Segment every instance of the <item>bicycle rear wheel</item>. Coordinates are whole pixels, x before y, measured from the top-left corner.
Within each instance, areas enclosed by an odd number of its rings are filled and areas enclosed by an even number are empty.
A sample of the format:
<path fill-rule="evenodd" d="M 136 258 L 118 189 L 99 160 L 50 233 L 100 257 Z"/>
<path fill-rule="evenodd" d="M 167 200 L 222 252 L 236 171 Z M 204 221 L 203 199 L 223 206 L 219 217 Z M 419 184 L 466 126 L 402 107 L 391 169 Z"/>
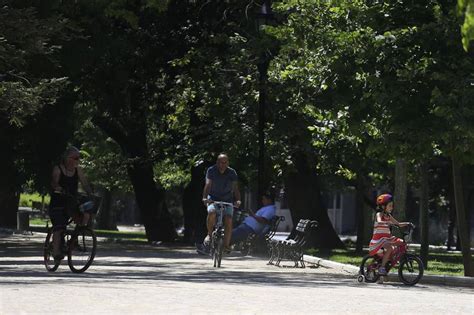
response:
<path fill-rule="evenodd" d="M 375 283 L 379 278 L 380 277 L 378 273 L 379 259 L 378 261 L 375 257 L 368 255 L 366 255 L 363 259 L 360 266 L 360 270 L 359 273 L 364 276 L 366 282 L 371 283 Z"/>
<path fill-rule="evenodd" d="M 419 282 L 423 275 L 424 269 L 423 263 L 419 257 L 411 254 L 407 254 L 401 259 L 398 271 L 399 278 L 404 284 L 409 285 L 414 285 Z"/>
<path fill-rule="evenodd" d="M 48 231 L 44 244 L 43 255 L 44 253 L 44 263 L 46 268 L 48 272 L 53 272 L 57 270 L 61 262 L 60 260 L 54 260 L 53 249 L 53 231 L 51 227 Z"/>
<path fill-rule="evenodd" d="M 93 230 L 87 227 L 81 227 L 74 231 L 68 245 L 68 264 L 71 270 L 75 273 L 81 273 L 87 270 L 92 263 L 94 259 L 96 252 L 97 243 L 96 236 Z"/>

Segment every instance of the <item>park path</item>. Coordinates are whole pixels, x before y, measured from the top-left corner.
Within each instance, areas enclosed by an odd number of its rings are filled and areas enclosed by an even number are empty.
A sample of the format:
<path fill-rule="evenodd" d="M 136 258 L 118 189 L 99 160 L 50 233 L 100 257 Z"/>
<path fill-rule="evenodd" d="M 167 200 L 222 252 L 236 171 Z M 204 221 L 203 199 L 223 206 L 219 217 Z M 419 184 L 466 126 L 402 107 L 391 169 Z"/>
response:
<path fill-rule="evenodd" d="M 423 312 L 431 314 L 474 314 L 474 289 L 426 285 L 407 287 L 397 283 L 375 284 L 358 284 L 354 278 L 330 269 L 316 268 L 295 269 L 291 268 L 280 268 L 266 265 L 266 260 L 236 255 L 224 257 L 222 269 L 213 269 L 210 258 L 197 255 L 191 247 L 154 247 L 146 245 L 100 242 L 98 254 L 91 268 L 85 274 L 72 274 L 66 264 L 60 266 L 56 273 L 48 273 L 44 268 L 41 255 L 44 234 L 22 235 L 0 234 L 0 314 L 154 314 L 305 314 L 309 313 L 352 314 L 413 314 Z"/>

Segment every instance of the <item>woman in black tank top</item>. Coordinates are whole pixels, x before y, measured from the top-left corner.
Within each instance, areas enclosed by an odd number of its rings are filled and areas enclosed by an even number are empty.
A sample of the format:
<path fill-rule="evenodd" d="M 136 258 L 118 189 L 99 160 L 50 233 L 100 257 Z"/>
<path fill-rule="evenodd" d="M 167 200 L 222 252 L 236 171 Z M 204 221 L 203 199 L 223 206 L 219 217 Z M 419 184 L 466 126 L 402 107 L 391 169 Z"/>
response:
<path fill-rule="evenodd" d="M 52 188 L 51 198 L 49 210 L 49 214 L 53 227 L 56 232 L 53 235 L 53 247 L 55 253 L 60 253 L 59 246 L 59 242 L 61 230 L 64 229 L 70 217 L 73 217 L 76 222 L 82 224 L 89 221 L 89 215 L 81 215 L 79 211 L 76 198 L 78 191 L 78 183 L 81 182 L 82 186 L 87 193 L 92 193 L 89 185 L 79 165 L 80 151 L 74 147 L 69 147 L 64 154 L 60 164 L 53 167 L 52 180 L 51 184 Z"/>

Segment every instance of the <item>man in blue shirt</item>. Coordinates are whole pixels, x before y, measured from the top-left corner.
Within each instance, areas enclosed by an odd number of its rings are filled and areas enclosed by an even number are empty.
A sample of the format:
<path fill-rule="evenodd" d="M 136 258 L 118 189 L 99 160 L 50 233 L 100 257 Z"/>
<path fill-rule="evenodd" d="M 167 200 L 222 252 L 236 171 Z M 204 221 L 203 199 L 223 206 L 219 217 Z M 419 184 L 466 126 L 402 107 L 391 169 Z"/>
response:
<path fill-rule="evenodd" d="M 203 201 L 207 207 L 208 212 L 207 225 L 208 234 L 204 240 L 204 244 L 207 245 L 210 243 L 211 234 L 216 223 L 216 211 L 215 206 L 210 202 L 215 201 L 219 201 L 233 203 L 236 207 L 240 207 L 241 201 L 240 192 L 237 185 L 238 177 L 236 171 L 229 167 L 229 161 L 228 157 L 225 153 L 221 153 L 217 158 L 216 164 L 208 169 L 206 175 L 206 182 L 203 191 Z M 230 242 L 232 227 L 232 223 L 233 207 L 227 205 L 224 210 L 224 247 L 226 252 L 230 251 Z"/>
<path fill-rule="evenodd" d="M 266 228 L 268 228 L 273 218 L 276 214 L 276 208 L 274 204 L 274 200 L 273 196 L 269 193 L 265 193 L 262 197 L 262 202 L 263 206 L 256 213 L 250 212 L 249 216 L 245 218 L 244 222 L 232 231 L 232 238 L 231 240 L 234 244 L 244 240 L 251 234 L 253 233 L 258 235 L 264 232 Z"/>

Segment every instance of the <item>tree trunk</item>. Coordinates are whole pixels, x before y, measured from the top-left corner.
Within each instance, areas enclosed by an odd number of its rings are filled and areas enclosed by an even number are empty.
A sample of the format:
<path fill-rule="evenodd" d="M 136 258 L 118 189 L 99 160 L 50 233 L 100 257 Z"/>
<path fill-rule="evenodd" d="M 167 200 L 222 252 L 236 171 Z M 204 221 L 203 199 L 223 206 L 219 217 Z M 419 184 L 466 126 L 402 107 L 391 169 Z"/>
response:
<path fill-rule="evenodd" d="M 102 196 L 101 205 L 98 217 L 97 224 L 97 229 L 114 230 L 118 230 L 116 222 L 116 215 L 112 206 L 112 192 L 108 189 L 103 189 Z"/>
<path fill-rule="evenodd" d="M 191 180 L 184 189 L 183 196 L 184 235 L 184 242 L 195 244 L 196 243 L 202 243 L 202 242 L 207 234 L 206 222 L 207 214 L 206 208 L 202 201 L 202 194 L 205 181 L 205 174 L 207 169 L 212 163 L 204 163 L 192 168 L 191 173 Z"/>
<path fill-rule="evenodd" d="M 17 220 L 17 214 L 19 202 L 19 193 L 10 187 L 6 186 L 2 183 L 0 186 L 0 226 L 10 228 L 16 228 Z"/>
<path fill-rule="evenodd" d="M 368 183 L 366 178 L 358 174 L 356 182 L 356 210 L 357 232 L 356 248 L 356 252 L 360 254 L 363 252 L 363 247 L 369 243 L 369 233 L 367 233 L 368 228 L 370 225 L 366 218 L 372 211 L 368 209 L 368 205 L 371 205 L 370 198 L 370 186 Z"/>
<path fill-rule="evenodd" d="M 461 248 L 463 259 L 464 271 L 464 275 L 472 277 L 474 276 L 472 257 L 470 247 L 470 243 L 467 218 L 464 202 L 462 182 L 461 171 L 461 165 L 456 156 L 452 155 L 452 165 L 453 181 L 455 202 L 456 204 L 458 233 L 460 241 Z"/>
<path fill-rule="evenodd" d="M 395 181 L 394 204 L 394 208 L 396 211 L 396 217 L 401 221 L 406 221 L 407 215 L 406 217 L 407 191 L 407 165 L 406 160 L 401 158 L 397 158 L 395 168 Z"/>
<path fill-rule="evenodd" d="M 310 246 L 314 245 L 321 249 L 345 248 L 334 228 L 327 214 L 327 210 L 323 205 L 320 188 L 317 176 L 315 172 L 310 166 L 307 157 L 302 153 L 298 153 L 295 159 L 296 172 L 291 173 L 287 176 L 285 185 L 287 194 L 288 205 L 291 211 L 293 221 L 296 225 L 300 219 L 309 219 L 318 221 L 318 225 Z"/>
<path fill-rule="evenodd" d="M 421 241 L 420 255 L 423 262 L 425 268 L 429 267 L 428 266 L 429 242 L 429 235 L 428 231 L 429 227 L 428 216 L 428 206 L 429 194 L 429 180 L 428 167 L 427 163 L 422 163 L 420 167 L 420 204 L 420 243 Z"/>
<path fill-rule="evenodd" d="M 448 231 L 447 240 L 447 250 L 451 250 L 453 246 L 458 250 L 461 250 L 456 248 L 456 244 L 454 238 L 456 223 L 457 219 L 456 218 L 456 212 L 457 214 L 454 193 L 454 188 L 452 174 L 452 166 L 448 176 L 449 182 L 447 186 L 447 198 L 449 203 L 448 214 L 448 226 L 447 233 Z M 457 237 L 456 240 L 459 241 L 459 237 Z"/>
<path fill-rule="evenodd" d="M 118 143 L 124 154 L 130 161 L 127 167 L 127 171 L 135 193 L 137 204 L 140 210 L 141 218 L 144 223 L 147 238 L 149 242 L 162 241 L 175 241 L 177 234 L 171 216 L 167 208 L 165 198 L 165 191 L 155 183 L 152 163 L 149 158 L 147 141 L 146 140 L 146 127 L 145 123 L 142 124 L 138 121 L 134 123 L 131 122 L 125 135 L 123 128 L 116 124 L 113 120 L 101 117 L 94 117 L 94 123 Z"/>
<path fill-rule="evenodd" d="M 14 163 L 15 159 L 8 139 L 5 139 L 5 134 L 1 134 L 0 137 L 2 148 L 2 152 L 0 155 L 0 226 L 11 228 L 16 228 L 17 214 L 19 202 L 19 196 L 17 182 L 18 181 L 16 168 Z"/>
<path fill-rule="evenodd" d="M 137 204 L 140 210 L 141 218 L 144 224 L 148 241 L 174 241 L 177 235 L 175 228 L 165 202 L 165 192 L 163 188 L 157 188 L 153 176 L 153 169 L 150 163 L 129 165 L 127 170 L 135 193 Z"/>

